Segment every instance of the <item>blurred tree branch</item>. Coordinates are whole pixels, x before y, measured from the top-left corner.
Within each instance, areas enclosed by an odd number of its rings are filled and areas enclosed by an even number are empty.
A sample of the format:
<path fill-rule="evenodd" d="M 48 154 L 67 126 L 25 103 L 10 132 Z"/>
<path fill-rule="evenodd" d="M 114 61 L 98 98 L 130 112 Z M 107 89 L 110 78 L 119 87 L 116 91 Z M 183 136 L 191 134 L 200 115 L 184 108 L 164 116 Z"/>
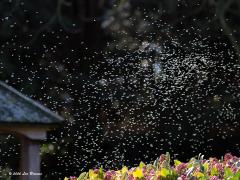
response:
<path fill-rule="evenodd" d="M 230 26 L 227 24 L 226 19 L 226 15 L 228 11 L 233 12 L 230 9 L 231 5 L 233 5 L 233 3 L 238 2 L 239 5 L 239 2 L 235 0 L 228 0 L 227 2 L 224 0 L 219 0 L 216 5 L 216 13 L 219 19 L 221 25 L 225 34 L 228 38 L 232 44 L 238 58 L 238 62 L 240 63 L 240 47 L 239 47 L 237 39 L 235 38 L 232 30 Z"/>

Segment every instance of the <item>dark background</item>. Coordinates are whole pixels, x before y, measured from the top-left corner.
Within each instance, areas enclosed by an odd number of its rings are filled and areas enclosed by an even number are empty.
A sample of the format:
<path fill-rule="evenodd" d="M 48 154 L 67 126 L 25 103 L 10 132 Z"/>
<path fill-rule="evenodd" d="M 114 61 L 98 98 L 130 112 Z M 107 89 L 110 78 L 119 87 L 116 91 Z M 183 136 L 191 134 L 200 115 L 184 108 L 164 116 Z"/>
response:
<path fill-rule="evenodd" d="M 106 168 L 119 168 L 123 165 L 132 166 L 137 164 L 141 161 L 150 162 L 154 160 L 162 153 L 168 151 L 175 157 L 181 160 L 185 160 L 200 153 L 210 156 L 220 156 L 227 152 L 231 152 L 236 155 L 240 155 L 239 144 L 240 134 L 239 130 L 240 84 L 239 76 L 240 64 L 240 49 L 239 45 L 240 33 L 240 0 L 234 0 L 84 0 L 1 0 L 0 8 L 0 79 L 32 98 L 42 103 L 52 110 L 57 112 L 67 120 L 61 126 L 48 134 L 48 139 L 42 144 L 42 170 L 44 179 L 61 179 L 66 176 L 77 175 L 90 168 L 102 165 Z M 17 170 L 19 157 L 19 141 L 10 135 L 1 137 L 0 158 L 2 176 L 11 169 Z"/>

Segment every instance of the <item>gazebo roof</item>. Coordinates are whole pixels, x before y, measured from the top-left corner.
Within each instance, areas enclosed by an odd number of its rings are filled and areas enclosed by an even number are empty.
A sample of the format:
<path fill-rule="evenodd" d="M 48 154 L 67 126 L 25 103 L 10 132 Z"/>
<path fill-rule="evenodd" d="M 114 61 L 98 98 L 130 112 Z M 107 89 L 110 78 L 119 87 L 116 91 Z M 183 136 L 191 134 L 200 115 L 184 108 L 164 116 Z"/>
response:
<path fill-rule="evenodd" d="M 0 81 L 0 123 L 3 124 L 26 124 L 33 125 L 31 124 L 42 125 L 51 125 L 60 123 L 63 119 L 63 118 L 54 113 L 40 104 L 23 95 L 23 94 L 19 92 L 13 88 Z"/>

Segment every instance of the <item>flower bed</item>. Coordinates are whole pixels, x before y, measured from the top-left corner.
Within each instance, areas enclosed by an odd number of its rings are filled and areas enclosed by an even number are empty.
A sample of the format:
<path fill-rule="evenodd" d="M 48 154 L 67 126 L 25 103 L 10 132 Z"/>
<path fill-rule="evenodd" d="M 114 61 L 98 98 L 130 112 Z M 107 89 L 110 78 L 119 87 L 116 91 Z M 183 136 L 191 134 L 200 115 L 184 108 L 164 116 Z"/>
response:
<path fill-rule="evenodd" d="M 129 169 L 125 166 L 120 170 L 115 171 L 113 170 L 104 171 L 102 167 L 98 169 L 91 169 L 87 172 L 83 172 L 79 177 L 74 177 L 66 178 L 63 180 L 166 180 L 214 180 L 240 180 L 240 158 L 239 158 L 228 153 L 220 160 L 215 158 L 203 159 L 203 156 L 199 156 L 198 158 L 193 158 L 188 162 L 184 163 L 174 159 L 174 165 L 170 166 L 170 157 L 169 153 L 161 155 L 153 164 L 149 164 L 145 165 L 142 161 L 138 167 L 131 168 Z"/>

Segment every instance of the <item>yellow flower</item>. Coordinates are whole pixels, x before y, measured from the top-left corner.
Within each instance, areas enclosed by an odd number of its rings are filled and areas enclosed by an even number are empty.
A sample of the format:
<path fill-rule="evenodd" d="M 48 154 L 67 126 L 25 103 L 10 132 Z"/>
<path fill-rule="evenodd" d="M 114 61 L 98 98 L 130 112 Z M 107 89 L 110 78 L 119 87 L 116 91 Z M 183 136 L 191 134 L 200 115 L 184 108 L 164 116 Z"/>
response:
<path fill-rule="evenodd" d="M 124 174 L 127 172 L 128 172 L 128 168 L 125 166 L 124 166 L 121 171 L 123 175 Z"/>
<path fill-rule="evenodd" d="M 66 178 L 65 176 L 64 180 L 68 180 L 67 176 Z"/>
<path fill-rule="evenodd" d="M 164 168 L 163 167 L 160 171 L 159 173 L 158 171 L 158 175 L 162 176 L 160 177 L 165 177 L 169 175 L 170 175 L 170 171 L 168 169 Z"/>
<path fill-rule="evenodd" d="M 200 178 L 204 177 L 204 174 L 200 172 L 195 172 L 194 175 L 196 177 L 200 179 Z"/>
<path fill-rule="evenodd" d="M 142 179 L 143 178 L 143 174 L 142 170 L 138 167 L 138 169 L 137 167 L 134 173 L 133 171 L 133 177 L 136 178 Z"/>
<path fill-rule="evenodd" d="M 96 180 L 98 176 L 99 175 L 95 173 L 94 170 L 90 169 L 89 172 L 89 176 L 90 180 Z"/>

